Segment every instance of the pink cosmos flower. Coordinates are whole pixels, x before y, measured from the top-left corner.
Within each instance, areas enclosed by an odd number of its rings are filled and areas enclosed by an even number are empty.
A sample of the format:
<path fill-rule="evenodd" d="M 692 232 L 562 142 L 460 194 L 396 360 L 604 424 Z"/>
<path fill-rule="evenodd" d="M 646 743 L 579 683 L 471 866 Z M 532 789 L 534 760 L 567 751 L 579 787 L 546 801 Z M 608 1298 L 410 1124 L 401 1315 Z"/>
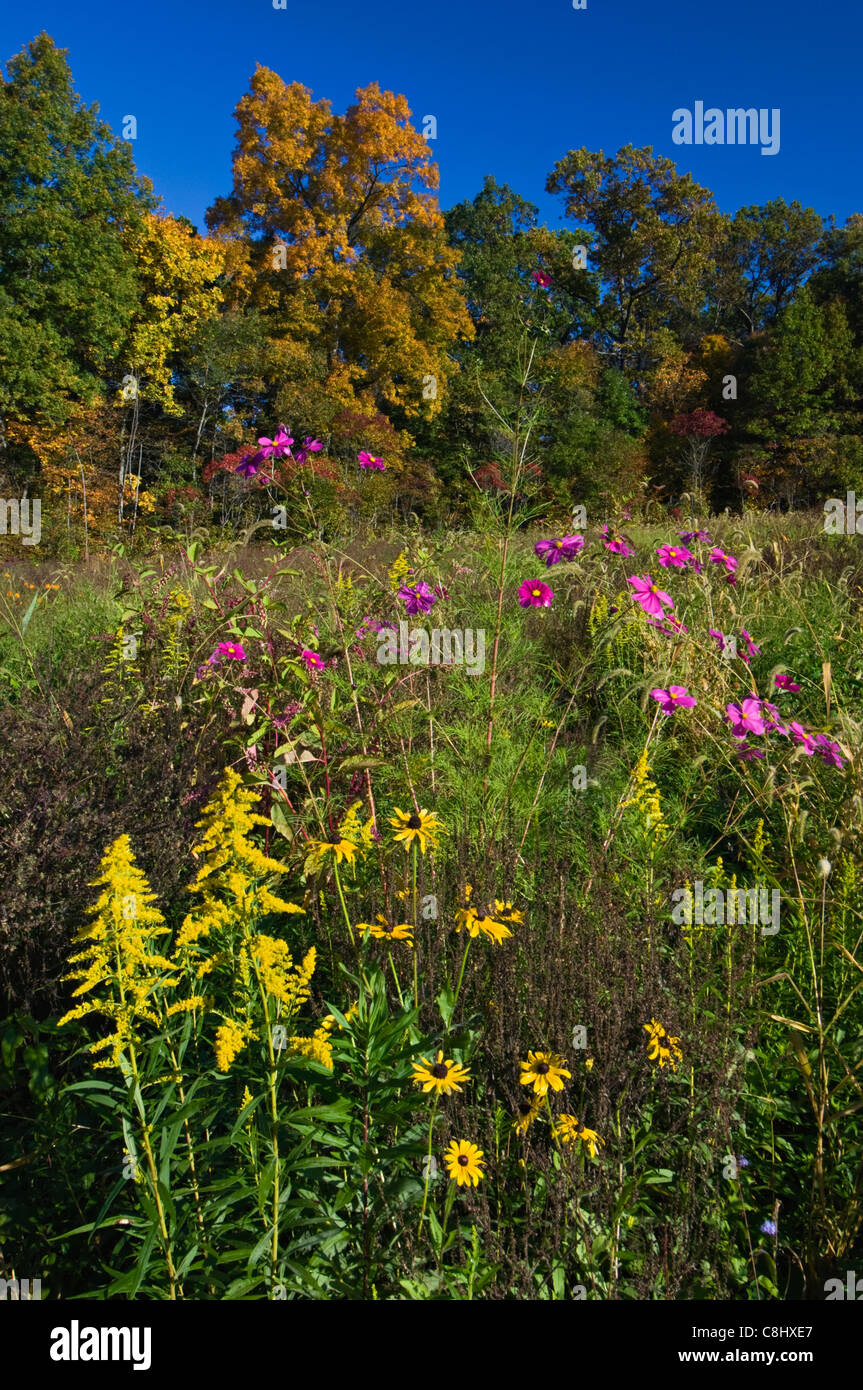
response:
<path fill-rule="evenodd" d="M 522 607 L 537 606 L 550 607 L 553 597 L 553 591 L 548 585 L 541 581 L 525 581 L 519 588 L 518 592 L 519 602 Z"/>
<path fill-rule="evenodd" d="M 685 687 L 672 684 L 667 690 L 658 688 L 650 692 L 652 698 L 658 701 L 663 712 L 667 715 L 673 714 L 677 708 L 693 707 L 698 703 L 694 696 L 689 695 Z"/>
<path fill-rule="evenodd" d="M 308 670 L 321 670 L 325 668 L 325 663 L 319 654 L 308 649 L 304 649 L 301 654 L 301 658 L 305 664 Z"/>
<path fill-rule="evenodd" d="M 778 708 L 773 704 L 765 700 L 760 702 L 763 716 L 764 714 L 767 731 L 787 736 L 789 732 L 789 728 L 781 722 Z"/>
<path fill-rule="evenodd" d="M 258 437 L 261 458 L 281 458 L 290 453 L 290 447 L 294 441 L 286 432 L 284 426 L 280 424 L 275 440 L 264 437 Z"/>
<path fill-rule="evenodd" d="M 247 659 L 246 654 L 242 645 L 237 643 L 227 642 L 220 642 L 217 647 L 217 653 L 220 658 L 224 660 L 235 660 L 244 661 Z"/>
<path fill-rule="evenodd" d="M 805 755 L 812 756 L 816 750 L 816 744 L 815 739 L 799 722 L 793 721 L 789 727 L 794 740 L 802 746 Z"/>
<path fill-rule="evenodd" d="M 676 547 L 666 544 L 656 549 L 660 565 L 664 567 L 671 567 L 684 568 L 694 557 L 689 550 L 684 547 Z"/>
<path fill-rule="evenodd" d="M 761 715 L 761 702 L 756 698 L 752 697 L 743 700 L 740 704 L 732 703 L 726 706 L 727 719 L 732 725 L 732 733 L 735 738 L 744 739 L 748 734 L 763 735 L 766 730 L 766 724 Z"/>
<path fill-rule="evenodd" d="M 817 734 L 815 738 L 817 749 L 826 764 L 835 766 L 840 769 L 844 768 L 844 761 L 841 755 L 841 749 L 838 744 L 822 734 Z"/>
<path fill-rule="evenodd" d="M 612 553 L 619 554 L 625 558 L 632 557 L 635 553 L 624 537 L 618 535 L 611 530 L 607 524 L 604 524 L 601 529 L 602 535 L 606 538 L 604 541 L 605 547 Z"/>
<path fill-rule="evenodd" d="M 263 456 L 259 453 L 246 456 L 234 470 L 235 474 L 247 477 L 252 477 L 256 475 L 260 472 L 260 463 Z"/>
<path fill-rule="evenodd" d="M 674 603 L 670 596 L 663 592 L 652 580 L 649 574 L 642 576 L 630 577 L 627 582 L 636 590 L 632 597 L 643 609 L 649 616 L 658 617 L 664 616 L 663 605 L 673 609 Z"/>
<path fill-rule="evenodd" d="M 321 451 L 324 448 L 322 442 L 310 436 L 306 436 L 301 447 L 296 452 L 294 456 L 298 464 L 302 465 L 306 463 L 309 454 Z"/>
<path fill-rule="evenodd" d="M 790 680 L 789 676 L 779 673 L 774 675 L 774 685 L 779 692 L 798 692 L 801 687 Z"/>
<path fill-rule="evenodd" d="M 380 471 L 384 471 L 385 465 L 382 458 L 374 456 L 366 450 L 362 450 L 357 455 L 360 467 L 364 469 L 376 469 Z"/>
<path fill-rule="evenodd" d="M 646 621 L 651 626 L 667 635 L 677 636 L 682 633 L 688 633 L 689 629 L 685 625 L 670 614 L 664 614 L 664 621 L 657 619 L 648 617 Z"/>
<path fill-rule="evenodd" d="M 398 596 L 404 601 L 408 615 L 413 615 L 430 612 L 431 608 L 438 600 L 434 592 L 425 582 L 421 581 L 416 586 L 402 586 L 398 591 Z"/>
<path fill-rule="evenodd" d="M 585 544 L 584 536 L 578 534 L 538 541 L 535 546 L 535 554 L 541 558 L 545 558 L 547 567 L 551 567 L 553 564 L 574 559 Z"/>
<path fill-rule="evenodd" d="M 717 643 L 720 654 L 726 649 L 728 642 L 724 634 L 720 631 L 713 629 L 709 629 L 708 632 L 717 642 Z"/>
<path fill-rule="evenodd" d="M 750 761 L 758 759 L 764 759 L 765 753 L 744 740 L 739 745 L 736 751 L 739 758 L 745 761 Z"/>
<path fill-rule="evenodd" d="M 720 547 L 712 547 L 709 558 L 710 562 L 718 564 L 724 564 L 728 573 L 733 575 L 737 568 L 738 562 L 736 558 L 723 552 Z"/>
<path fill-rule="evenodd" d="M 740 636 L 747 646 L 747 651 L 738 653 L 745 664 L 749 665 L 750 657 L 761 653 L 761 649 L 755 643 L 746 629 L 741 629 Z"/>
<path fill-rule="evenodd" d="M 535 282 L 538 287 L 547 288 L 551 286 L 552 282 L 552 277 L 546 273 L 541 271 L 536 271 L 532 273 L 531 279 Z"/>

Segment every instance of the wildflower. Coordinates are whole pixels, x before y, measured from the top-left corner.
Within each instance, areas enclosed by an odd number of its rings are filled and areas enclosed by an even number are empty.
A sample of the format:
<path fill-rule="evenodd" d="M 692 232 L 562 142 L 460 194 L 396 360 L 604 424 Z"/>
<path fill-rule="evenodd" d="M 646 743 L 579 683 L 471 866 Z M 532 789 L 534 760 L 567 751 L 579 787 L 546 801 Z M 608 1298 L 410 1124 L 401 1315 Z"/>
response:
<path fill-rule="evenodd" d="M 552 277 L 546 273 L 541 271 L 534 271 L 530 277 L 536 285 L 541 288 L 549 288 L 552 284 Z"/>
<path fill-rule="evenodd" d="M 586 1127 L 573 1115 L 565 1113 L 561 1114 L 552 1131 L 554 1137 L 564 1144 L 571 1144 L 577 1141 L 581 1141 L 586 1145 L 590 1158 L 595 1157 L 597 1148 L 604 1145 L 604 1141 L 599 1137 L 597 1132 Z"/>
<path fill-rule="evenodd" d="M 436 815 L 423 808 L 418 813 L 408 814 L 395 807 L 393 816 L 389 822 L 395 831 L 394 839 L 403 843 L 406 850 L 416 841 L 421 853 L 425 854 L 428 843 L 434 850 L 439 835 L 444 832 L 444 828 Z"/>
<path fill-rule="evenodd" d="M 688 628 L 670 614 L 665 614 L 664 621 L 654 618 L 646 618 L 647 624 L 666 635 L 676 636 L 690 631 Z"/>
<path fill-rule="evenodd" d="M 404 940 L 412 945 L 412 934 L 414 929 L 412 924 L 397 924 L 389 920 L 384 915 L 377 913 L 375 923 L 357 923 L 357 930 L 362 933 L 368 932 L 372 937 L 389 940 Z"/>
<path fill-rule="evenodd" d="M 443 1157 L 451 1179 L 456 1181 L 459 1186 L 472 1184 L 476 1186 L 484 1175 L 482 1163 L 484 1152 L 467 1140 L 451 1141 Z"/>
<path fill-rule="evenodd" d="M 762 651 L 755 643 L 746 629 L 741 629 L 740 635 L 747 648 L 746 652 L 739 652 L 741 659 L 748 665 L 751 656 L 759 655 Z"/>
<path fill-rule="evenodd" d="M 738 1156 L 737 1160 L 737 1164 L 739 1168 L 747 1168 L 750 1166 L 749 1161 L 745 1156 Z"/>
<path fill-rule="evenodd" d="M 736 751 L 736 755 L 743 761 L 763 760 L 765 756 L 764 752 L 744 740 L 739 746 Z"/>
<path fill-rule="evenodd" d="M 832 765 L 840 769 L 844 768 L 844 761 L 841 755 L 841 749 L 839 744 L 822 734 L 818 734 L 815 738 L 817 749 L 825 763 Z"/>
<path fill-rule="evenodd" d="M 325 663 L 319 654 L 308 649 L 302 649 L 301 658 L 308 670 L 320 670 L 325 669 Z"/>
<path fill-rule="evenodd" d="M 652 1018 L 649 1023 L 642 1026 L 648 1031 L 647 1053 L 650 1060 L 658 1062 L 661 1069 L 668 1063 L 676 1071 L 676 1061 L 682 1059 L 682 1051 L 679 1045 L 679 1037 L 669 1035 L 661 1023 Z"/>
<path fill-rule="evenodd" d="M 646 747 L 642 751 L 633 773 L 634 789 L 633 796 L 623 802 L 623 808 L 633 804 L 644 816 L 646 829 L 652 832 L 657 842 L 665 827 L 658 788 L 649 775 L 650 771 Z"/>
<path fill-rule="evenodd" d="M 795 741 L 803 747 L 804 753 L 808 756 L 812 756 L 816 749 L 816 744 L 814 736 L 809 733 L 800 723 L 795 721 L 790 724 L 789 727 Z"/>
<path fill-rule="evenodd" d="M 266 437 L 258 437 L 260 457 L 265 458 L 281 458 L 290 454 L 290 447 L 294 442 L 293 438 L 288 436 L 283 425 L 280 424 L 276 438 L 272 440 Z"/>
<path fill-rule="evenodd" d="M 402 586 L 398 591 L 398 597 L 402 599 L 409 615 L 415 615 L 421 613 L 428 613 L 437 601 L 437 597 L 432 589 L 425 582 L 421 581 L 414 586 Z"/>
<path fill-rule="evenodd" d="M 455 913 L 458 933 L 466 929 L 472 938 L 479 935 L 479 913 L 470 903 L 472 892 L 472 887 L 469 883 L 464 890 L 464 903 Z"/>
<path fill-rule="evenodd" d="M 729 644 L 724 634 L 720 631 L 713 629 L 708 629 L 709 634 L 716 640 L 720 654 L 724 651 Z"/>
<path fill-rule="evenodd" d="M 253 1035 L 248 1025 L 242 1026 L 229 1019 L 218 1028 L 214 1042 L 214 1050 L 217 1069 L 224 1073 L 228 1072 L 232 1063 L 242 1050 Z"/>
<path fill-rule="evenodd" d="M 676 547 L 666 544 L 657 548 L 657 554 L 660 565 L 667 567 L 685 568 L 694 557 L 689 550 L 684 547 Z"/>
<path fill-rule="evenodd" d="M 402 550 L 397 558 L 388 572 L 388 576 L 391 586 L 395 591 L 399 590 L 405 577 L 412 572 L 405 552 Z"/>
<path fill-rule="evenodd" d="M 535 544 L 534 549 L 536 555 L 541 558 L 545 558 L 547 568 L 553 564 L 574 559 L 585 544 L 584 538 L 580 533 L 560 538 L 554 538 L 540 541 Z"/>
<path fill-rule="evenodd" d="M 545 1096 L 550 1086 L 554 1090 L 559 1091 L 563 1089 L 563 1077 L 571 1080 L 571 1072 L 566 1069 L 566 1058 L 551 1052 L 538 1052 L 528 1051 L 528 1061 L 519 1063 L 522 1070 L 520 1085 L 533 1086 L 535 1093 L 540 1096 Z"/>
<path fill-rule="evenodd" d="M 710 538 L 708 533 L 704 529 L 693 531 L 677 533 L 685 545 L 694 541 L 698 541 L 703 543 L 710 544 Z"/>
<path fill-rule="evenodd" d="M 552 589 L 542 581 L 525 581 L 519 588 L 518 592 L 519 602 L 522 607 L 537 606 L 550 607 L 554 595 Z"/>
<path fill-rule="evenodd" d="M 779 692 L 798 692 L 801 687 L 797 684 L 791 681 L 789 677 L 781 673 L 774 674 L 774 685 Z"/>
<path fill-rule="evenodd" d="M 524 912 L 514 909 L 509 900 L 503 901 L 495 899 L 494 902 L 495 916 L 505 922 L 510 922 L 521 925 L 524 921 Z"/>
<path fill-rule="evenodd" d="M 673 714 L 677 708 L 696 706 L 697 701 L 694 696 L 689 695 L 685 687 L 672 684 L 667 690 L 657 688 L 650 692 L 652 698 L 658 701 L 663 712 L 667 715 Z"/>
<path fill-rule="evenodd" d="M 295 452 L 294 457 L 297 463 L 301 465 L 306 463 L 309 454 L 321 451 L 324 448 L 322 442 L 310 436 L 306 436 L 301 447 Z"/>
<path fill-rule="evenodd" d="M 539 1115 L 544 1109 L 544 1096 L 537 1094 L 529 1095 L 518 1101 L 518 1116 L 513 1122 L 512 1126 L 516 1133 L 523 1137 L 527 1134 L 531 1126 Z"/>
<path fill-rule="evenodd" d="M 735 703 L 727 704 L 726 709 L 728 720 L 732 725 L 733 737 L 743 739 L 747 734 L 764 735 L 767 726 L 761 714 L 761 702 L 756 698 L 746 698 L 739 704 Z"/>
<path fill-rule="evenodd" d="M 62 978 L 81 981 L 73 991 L 73 997 L 88 996 L 60 1018 L 59 1026 L 91 1014 L 100 1014 L 112 1022 L 112 1034 L 88 1046 L 91 1053 L 111 1048 L 111 1057 L 94 1064 L 97 1069 L 120 1065 L 121 1054 L 138 1041 L 138 1026 L 142 1020 L 159 1026 L 158 1003 L 164 990 L 175 986 L 176 965 L 152 949 L 154 941 L 168 932 L 145 875 L 136 864 L 128 834 L 119 836 L 105 852 L 100 863 L 100 873 L 91 885 L 102 889 L 96 903 L 88 910 L 94 919 L 77 933 L 75 943 L 87 943 L 84 948 L 69 957 L 69 964 L 77 967 Z M 195 998 L 194 1005 L 201 1006 L 203 1001 Z"/>
<path fill-rule="evenodd" d="M 630 547 L 625 538 L 611 531 L 608 525 L 604 524 L 600 530 L 604 538 L 604 544 L 606 549 L 613 553 L 618 554 L 625 558 L 632 557 L 636 552 Z"/>
<path fill-rule="evenodd" d="M 308 874 L 316 872 L 328 857 L 332 857 L 337 865 L 346 860 L 353 867 L 358 847 L 350 840 L 343 837 L 340 833 L 336 832 L 328 840 L 310 840 L 304 866 L 304 873 Z"/>
<path fill-rule="evenodd" d="M 714 546 L 709 555 L 709 561 L 718 564 L 724 564 L 728 573 L 733 575 L 738 566 L 738 562 L 736 558 L 723 552 L 720 547 Z"/>
<path fill-rule="evenodd" d="M 217 647 L 217 653 L 219 658 L 223 660 L 231 660 L 246 661 L 247 657 L 244 649 L 242 645 L 238 643 L 228 642 L 220 642 Z"/>
<path fill-rule="evenodd" d="M 777 1225 L 775 1221 L 768 1219 L 761 1224 L 760 1230 L 764 1234 L 773 1237 L 777 1236 Z"/>
<path fill-rule="evenodd" d="M 762 717 L 764 717 L 766 729 L 769 734 L 771 732 L 786 735 L 789 733 L 789 728 L 780 721 L 778 708 L 773 704 L 765 700 L 760 702 L 761 706 Z"/>
<path fill-rule="evenodd" d="M 438 1051 L 436 1063 L 423 1059 L 413 1064 L 414 1069 L 413 1082 L 427 1093 L 434 1090 L 438 1095 L 460 1092 L 463 1084 L 470 1080 L 470 1074 L 464 1067 L 452 1060 L 445 1061 L 443 1051 Z"/>
<path fill-rule="evenodd" d="M 300 964 L 294 964 L 290 949 L 284 940 L 265 935 L 257 934 L 242 948 L 249 960 L 253 963 L 262 988 L 267 995 L 277 1001 L 289 1015 L 297 1012 L 310 996 L 310 984 L 316 963 L 316 947 L 311 947 Z"/>
<path fill-rule="evenodd" d="M 630 577 L 627 582 L 631 585 L 635 591 L 631 596 L 642 608 L 644 612 L 653 617 L 664 617 L 663 605 L 673 609 L 674 603 L 670 596 L 662 591 L 658 585 L 654 584 L 650 575 Z"/>
<path fill-rule="evenodd" d="M 375 469 L 379 471 L 384 471 L 385 467 L 383 460 L 379 457 L 375 457 L 365 449 L 358 453 L 358 459 L 360 467 L 364 469 Z"/>
<path fill-rule="evenodd" d="M 303 1056 L 323 1066 L 329 1070 L 333 1071 L 333 1062 L 332 1043 L 330 1033 L 336 1022 L 332 1015 L 328 1015 L 314 1032 L 311 1038 L 292 1036 L 289 1040 L 289 1050 L 294 1055 Z"/>
<path fill-rule="evenodd" d="M 505 925 L 494 920 L 488 915 L 476 916 L 474 925 L 477 931 L 481 932 L 500 945 L 505 939 L 510 938 L 513 934 Z M 470 934 L 475 935 L 476 931 Z"/>

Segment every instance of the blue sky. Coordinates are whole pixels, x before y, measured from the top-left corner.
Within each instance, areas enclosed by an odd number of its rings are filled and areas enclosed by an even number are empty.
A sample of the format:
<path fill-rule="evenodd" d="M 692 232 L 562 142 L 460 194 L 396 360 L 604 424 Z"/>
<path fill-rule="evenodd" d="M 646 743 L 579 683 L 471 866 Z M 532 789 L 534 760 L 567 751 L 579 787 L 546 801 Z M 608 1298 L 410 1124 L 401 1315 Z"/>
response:
<path fill-rule="evenodd" d="M 432 147 L 440 169 L 442 207 L 476 194 L 487 172 L 539 205 L 545 221 L 558 226 L 563 202 L 544 193 L 545 177 L 559 158 L 580 145 L 614 154 L 623 144 L 651 145 L 712 190 L 724 211 L 782 196 L 835 215 L 840 224 L 863 204 L 857 103 L 863 66 L 863 22 L 859 0 L 733 0 L 705 5 L 697 0 L 587 0 L 587 10 L 574 11 L 571 0 L 413 0 L 287 0 L 287 10 L 274 10 L 271 0 L 80 0 L 27 0 L 0 13 L 0 58 L 4 63 L 41 29 L 68 51 L 76 87 L 119 135 L 125 115 L 137 117 L 136 161 L 172 213 L 184 213 L 203 229 L 203 212 L 215 196 L 229 192 L 234 109 L 258 62 L 307 87 L 342 111 L 358 87 L 373 81 L 407 96 L 418 128 L 424 115 L 436 115 L 439 135 Z M 775 156 L 762 155 L 758 146 L 674 146 L 671 113 L 698 100 L 709 106 L 781 109 L 781 148 Z"/>

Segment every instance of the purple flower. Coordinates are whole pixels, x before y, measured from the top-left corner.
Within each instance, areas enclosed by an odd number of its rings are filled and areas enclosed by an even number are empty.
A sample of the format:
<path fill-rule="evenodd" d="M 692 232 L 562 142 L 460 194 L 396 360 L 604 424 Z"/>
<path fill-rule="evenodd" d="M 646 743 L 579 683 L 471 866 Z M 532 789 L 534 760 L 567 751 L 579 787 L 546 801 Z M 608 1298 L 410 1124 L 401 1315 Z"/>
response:
<path fill-rule="evenodd" d="M 574 559 L 585 544 L 584 538 L 580 533 L 560 538 L 553 538 L 539 541 L 534 547 L 536 556 L 545 559 L 547 568 L 553 564 Z"/>
<path fill-rule="evenodd" d="M 322 670 L 326 666 L 319 654 L 308 649 L 304 649 L 301 653 L 301 658 L 305 664 L 308 670 Z"/>
<path fill-rule="evenodd" d="M 649 616 L 658 617 L 664 616 L 663 605 L 674 608 L 674 601 L 653 582 L 651 576 L 648 574 L 643 576 L 630 577 L 627 582 L 632 585 L 635 591 L 631 597 L 638 603 Z"/>
<path fill-rule="evenodd" d="M 310 453 L 321 451 L 324 448 L 322 442 L 310 436 L 306 436 L 301 447 L 296 452 L 294 456 L 298 464 L 302 465 L 305 464 Z"/>
<path fill-rule="evenodd" d="M 280 425 L 276 437 L 272 440 L 266 437 L 259 437 L 260 455 L 264 458 L 282 458 L 290 453 L 290 447 L 294 441 L 292 437 L 288 436 L 283 425 Z"/>
<path fill-rule="evenodd" d="M 358 453 L 358 459 L 360 467 L 364 469 L 375 469 L 382 471 L 386 468 L 382 458 L 373 456 L 370 452 L 363 450 Z"/>
<path fill-rule="evenodd" d="M 665 634 L 675 636 L 689 631 L 688 627 L 684 625 L 670 614 L 665 614 L 664 621 L 654 618 L 647 618 L 648 625 Z"/>
<path fill-rule="evenodd" d="M 242 645 L 237 643 L 225 642 L 220 642 L 217 648 L 217 652 L 220 658 L 226 660 L 235 660 L 244 661 L 247 659 L 246 654 Z"/>
<path fill-rule="evenodd" d="M 777 707 L 773 704 L 767 701 L 760 701 L 762 713 L 765 718 L 766 729 L 768 733 L 772 732 L 787 736 L 789 732 L 789 727 L 780 722 L 780 713 Z"/>
<path fill-rule="evenodd" d="M 817 734 L 815 740 L 820 754 L 825 762 L 840 769 L 844 768 L 844 761 L 841 755 L 841 749 L 838 744 L 822 734 Z"/>
<path fill-rule="evenodd" d="M 795 721 L 790 724 L 790 731 L 795 741 L 803 747 L 804 753 L 808 756 L 812 756 L 816 749 L 816 743 L 814 738 L 800 723 Z"/>
<path fill-rule="evenodd" d="M 780 673 L 774 675 L 774 685 L 779 692 L 798 692 L 801 687 L 790 680 L 788 676 Z"/>
<path fill-rule="evenodd" d="M 740 704 L 731 703 L 726 706 L 728 720 L 732 725 L 732 731 L 735 738 L 744 739 L 748 734 L 763 735 L 767 726 L 761 715 L 761 702 L 756 698 L 746 698 Z"/>
<path fill-rule="evenodd" d="M 768 1219 L 761 1224 L 760 1230 L 763 1234 L 774 1237 L 777 1235 L 777 1225 L 775 1221 Z"/>
<path fill-rule="evenodd" d="M 745 1156 L 739 1156 L 737 1159 L 737 1163 L 739 1168 L 746 1168 L 750 1167 L 748 1159 L 745 1158 Z"/>
<path fill-rule="evenodd" d="M 728 573 L 733 575 L 737 568 L 738 562 L 736 558 L 723 552 L 719 547 L 712 547 L 709 558 L 710 562 L 718 564 L 724 564 Z"/>
<path fill-rule="evenodd" d="M 666 544 L 656 549 L 660 565 L 667 567 L 685 568 L 688 563 L 694 558 L 690 551 L 684 547 L 676 547 Z"/>
<path fill-rule="evenodd" d="M 694 541 L 698 541 L 702 543 L 711 544 L 709 535 L 704 529 L 695 531 L 685 532 L 678 533 L 680 538 L 685 544 Z"/>
<path fill-rule="evenodd" d="M 751 761 L 764 758 L 764 752 L 750 744 L 745 740 L 739 744 L 737 751 L 737 756 L 744 761 Z"/>
<path fill-rule="evenodd" d="M 709 629 L 708 632 L 717 642 L 718 648 L 720 653 L 724 652 L 728 644 L 726 637 L 722 632 L 714 629 Z"/>
<path fill-rule="evenodd" d="M 420 613 L 427 614 L 438 600 L 432 589 L 423 581 L 414 586 L 402 586 L 398 591 L 398 596 L 404 601 L 408 615 L 416 615 Z"/>
<path fill-rule="evenodd" d="M 740 635 L 747 647 L 747 653 L 740 652 L 738 653 L 743 661 L 748 665 L 750 657 L 761 653 L 761 649 L 757 646 L 746 629 L 741 629 Z"/>
<path fill-rule="evenodd" d="M 613 533 L 607 524 L 604 524 L 601 529 L 601 533 L 605 538 L 604 543 L 606 548 L 612 553 L 619 554 L 625 558 L 632 557 L 635 553 L 624 538 Z"/>
<path fill-rule="evenodd" d="M 671 715 L 679 708 L 694 707 L 698 700 L 693 696 L 689 695 L 685 687 L 672 684 L 668 689 L 653 689 L 650 693 L 652 698 L 658 701 L 663 712 L 667 715 Z"/>
<path fill-rule="evenodd" d="M 552 277 L 544 272 L 536 271 L 532 273 L 531 278 L 539 288 L 547 288 L 551 286 L 552 282 Z"/>
<path fill-rule="evenodd" d="M 519 588 L 518 593 L 519 601 L 522 607 L 537 606 L 550 607 L 553 597 L 553 592 L 549 586 L 541 581 L 525 581 Z"/>
<path fill-rule="evenodd" d="M 247 477 L 252 477 L 261 471 L 260 464 L 264 456 L 260 453 L 246 456 L 234 470 L 235 474 Z"/>

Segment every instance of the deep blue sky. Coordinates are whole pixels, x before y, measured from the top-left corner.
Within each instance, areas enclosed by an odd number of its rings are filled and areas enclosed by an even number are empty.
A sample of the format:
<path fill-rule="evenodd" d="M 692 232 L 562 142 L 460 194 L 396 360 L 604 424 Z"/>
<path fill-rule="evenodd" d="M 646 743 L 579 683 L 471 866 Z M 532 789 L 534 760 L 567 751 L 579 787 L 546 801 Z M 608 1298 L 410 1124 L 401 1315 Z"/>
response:
<path fill-rule="evenodd" d="M 539 205 L 546 220 L 556 226 L 563 206 L 543 192 L 546 174 L 568 150 L 582 146 L 612 154 L 624 144 L 651 145 L 712 190 L 724 211 L 782 196 L 843 219 L 863 207 L 859 99 L 863 66 L 863 22 L 859 0 L 657 0 L 588 0 L 587 10 L 575 12 L 568 0 L 287 0 L 287 10 L 273 10 L 272 0 L 41 0 L 17 4 L 9 0 L 0 14 L 0 61 L 4 63 L 41 29 L 68 51 L 76 87 L 119 135 L 125 114 L 137 116 L 136 161 L 172 213 L 184 213 L 203 229 L 203 212 L 216 195 L 229 193 L 234 109 L 258 62 L 305 86 L 343 112 L 357 88 L 373 81 L 407 96 L 417 127 L 426 113 L 438 117 L 438 139 L 431 145 L 440 168 L 442 207 L 476 194 L 487 172 Z M 671 143 L 672 111 L 700 99 L 708 106 L 781 108 L 781 150 L 765 157 L 757 146 L 680 147 Z"/>

